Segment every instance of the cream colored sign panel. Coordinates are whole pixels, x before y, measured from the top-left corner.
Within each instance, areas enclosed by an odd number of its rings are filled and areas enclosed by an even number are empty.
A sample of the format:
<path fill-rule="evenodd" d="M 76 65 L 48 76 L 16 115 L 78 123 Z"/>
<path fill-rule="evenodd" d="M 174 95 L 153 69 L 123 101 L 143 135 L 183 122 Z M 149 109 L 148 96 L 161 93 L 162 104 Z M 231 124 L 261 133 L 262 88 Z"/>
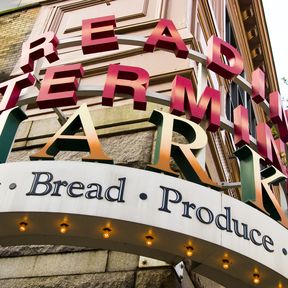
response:
<path fill-rule="evenodd" d="M 212 278 L 219 280 L 228 278 L 240 283 L 234 287 L 243 287 L 243 281 L 249 283 L 249 279 L 242 279 L 256 264 L 263 274 L 269 276 L 268 283 L 272 284 L 288 277 L 287 229 L 257 210 L 227 195 L 202 186 L 172 177 L 137 169 L 99 163 L 38 161 L 34 162 L 0 164 L 1 181 L 0 190 L 0 216 L 1 222 L 0 245 L 58 243 L 120 250 L 165 260 L 176 264 L 185 257 L 187 247 L 193 247 L 193 261 L 199 264 L 195 271 L 210 276 L 211 271 L 217 271 Z M 232 269 L 225 273 L 217 261 L 227 252 L 233 259 Z M 101 234 L 106 226 L 110 229 L 111 235 L 110 239 L 104 239 Z M 18 230 L 18 226 L 23 222 L 27 224 L 24 234 Z M 67 225 L 65 235 L 58 232 L 62 223 Z M 145 241 L 147 235 L 152 237 L 152 245 L 146 246 Z"/>

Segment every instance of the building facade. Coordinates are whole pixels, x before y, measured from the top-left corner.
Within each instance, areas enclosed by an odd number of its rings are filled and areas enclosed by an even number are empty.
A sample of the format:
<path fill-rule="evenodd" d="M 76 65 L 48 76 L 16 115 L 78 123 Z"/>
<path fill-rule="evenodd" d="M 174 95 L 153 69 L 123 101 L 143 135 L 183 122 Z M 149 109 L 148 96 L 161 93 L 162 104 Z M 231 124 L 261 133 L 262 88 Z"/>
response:
<path fill-rule="evenodd" d="M 6 287 L 206 287 L 287 287 L 287 273 L 283 267 L 287 264 L 287 207 L 284 170 L 286 163 L 285 147 L 278 141 L 269 145 L 260 136 L 260 123 L 268 123 L 274 139 L 285 139 L 285 115 L 273 104 L 271 93 L 279 90 L 262 0 L 240 0 L 70 0 L 52 1 L 21 1 L 1 4 L 0 82 L 5 83 L 29 72 L 22 69 L 26 58 L 23 43 L 30 43 L 30 49 L 44 41 L 41 35 L 56 35 L 58 59 L 35 59 L 34 67 L 30 71 L 36 79 L 33 85 L 24 84 L 17 102 L 28 119 L 18 120 L 13 148 L 2 165 L 3 176 L 2 191 L 10 202 L 1 206 L 3 232 L 0 236 L 0 287 Z M 177 80 L 190 79 L 185 92 L 199 101 L 206 87 L 219 92 L 220 129 L 208 130 L 215 107 L 195 124 L 179 120 L 172 121 L 171 144 L 180 148 L 171 151 L 170 163 L 160 151 L 165 151 L 164 118 L 168 119 L 177 105 L 171 101 L 171 94 L 176 95 Z M 266 184 L 262 204 L 258 198 L 246 198 L 244 188 L 251 188 L 252 182 L 244 180 L 245 169 L 253 174 L 245 164 L 249 162 L 251 150 L 243 150 L 244 144 L 260 154 L 264 161 L 261 168 L 276 167 L 281 175 Z M 208 43 L 213 35 L 231 45 L 240 53 L 244 68 L 232 77 L 223 77 L 219 68 L 208 68 L 207 56 L 219 42 Z M 40 108 L 36 100 L 50 68 L 68 66 L 75 72 L 55 72 L 59 78 L 75 77 L 73 81 L 49 90 L 50 95 L 74 89 L 78 99 L 72 106 L 62 99 L 55 108 L 49 104 L 58 101 L 56 96 Z M 119 45 L 106 47 L 83 51 L 83 20 L 94 19 L 95 25 L 90 27 L 96 35 L 89 39 L 114 37 L 113 28 Z M 152 53 L 144 42 L 160 28 L 161 19 L 170 19 L 161 36 L 166 38 L 167 44 L 156 44 Z M 131 82 L 148 72 L 149 88 L 145 83 L 128 89 L 118 88 L 129 84 L 115 84 L 115 66 L 123 68 L 123 75 L 118 71 L 117 77 Z M 153 203 L 143 207 L 138 203 L 154 197 L 149 194 L 157 185 L 162 202 L 156 203 L 155 214 Z M 187 145 L 194 142 L 193 155 L 199 165 L 188 161 L 180 145 Z M 139 190 L 137 201 L 126 207 L 126 191 L 146 188 L 147 192 Z M 236 56 L 225 52 L 225 47 L 221 57 L 222 67 L 232 67 Z M 195 189 L 201 191 L 197 205 L 185 199 L 185 193 Z M 147 107 L 130 96 L 144 88 L 147 95 Z M 104 103 L 101 96 L 114 85 L 115 97 Z M 185 43 L 189 56 L 178 57 L 180 43 Z M 258 89 L 264 92 L 264 99 L 257 100 L 257 86 L 260 82 L 265 84 Z M 228 227 L 228 213 L 234 213 L 231 225 L 235 228 Z M 9 89 L 0 83 L 0 92 L 4 95 Z M 178 110 L 178 118 L 187 119 L 184 111 Z M 196 224 L 183 223 L 189 218 L 199 220 Z M 256 75 L 257 68 L 265 73 L 265 78 Z M 204 186 L 187 186 L 194 180 Z M 65 136 L 73 135 L 76 142 L 69 142 Z M 0 140 L 12 138 L 4 133 L 5 126 Z M 194 144 L 199 125 L 199 144 Z M 94 189 L 84 195 L 84 186 Z M 170 222 L 165 220 L 166 215 L 176 217 Z M 168 38 L 179 39 L 168 46 Z M 92 122 L 96 132 L 96 137 L 89 127 Z M 93 138 L 98 137 L 94 144 L 88 141 Z M 20 192 L 29 200 L 21 200 Z M 221 209 L 216 217 L 218 201 Z M 12 109 L 3 105 L 1 111 Z M 29 170 L 31 178 L 24 180 Z M 200 137 L 205 130 L 205 141 Z M 183 99 L 183 107 L 188 110 L 186 103 Z M 112 30 L 113 15 L 116 21 Z M 30 211 L 30 203 L 36 207 Z M 101 30 L 105 25 L 109 31 Z M 141 68 L 137 78 L 135 74 Z"/>

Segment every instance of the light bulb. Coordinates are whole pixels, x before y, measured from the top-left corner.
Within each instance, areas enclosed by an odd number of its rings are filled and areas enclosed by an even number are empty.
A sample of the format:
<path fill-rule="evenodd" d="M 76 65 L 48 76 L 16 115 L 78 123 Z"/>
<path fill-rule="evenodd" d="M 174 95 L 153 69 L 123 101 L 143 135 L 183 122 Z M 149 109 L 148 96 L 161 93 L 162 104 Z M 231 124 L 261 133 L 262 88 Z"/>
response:
<path fill-rule="evenodd" d="M 67 232 L 68 228 L 69 225 L 65 223 L 62 223 L 60 226 L 60 233 L 64 234 L 65 233 Z"/>
<path fill-rule="evenodd" d="M 222 259 L 222 265 L 223 269 L 228 270 L 226 269 L 230 269 L 229 268 L 230 263 L 228 259 Z"/>
<path fill-rule="evenodd" d="M 186 246 L 186 254 L 189 258 L 190 257 L 193 255 L 193 250 L 194 250 L 192 246 Z"/>
<path fill-rule="evenodd" d="M 25 222 L 21 222 L 19 225 L 19 231 L 24 232 L 27 230 L 27 225 L 29 225 Z"/>
<path fill-rule="evenodd" d="M 253 276 L 253 283 L 255 284 L 259 284 L 260 282 L 260 275 L 258 273 L 254 273 Z"/>
<path fill-rule="evenodd" d="M 106 239 L 110 238 L 111 234 L 111 230 L 112 231 L 110 228 L 106 227 L 104 228 L 103 229 L 103 237 Z"/>
<path fill-rule="evenodd" d="M 148 236 L 145 236 L 145 241 L 147 246 L 152 246 L 154 238 L 154 237 L 150 235 L 146 235 Z"/>

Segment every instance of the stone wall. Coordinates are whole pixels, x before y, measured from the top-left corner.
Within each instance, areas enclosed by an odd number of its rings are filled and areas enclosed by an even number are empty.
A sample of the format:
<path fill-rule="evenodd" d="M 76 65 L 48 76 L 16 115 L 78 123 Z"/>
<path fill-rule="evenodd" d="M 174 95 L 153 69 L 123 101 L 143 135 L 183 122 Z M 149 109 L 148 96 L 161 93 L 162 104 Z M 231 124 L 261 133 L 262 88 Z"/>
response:
<path fill-rule="evenodd" d="M 0 13 L 0 40 L 0 82 L 7 80 L 21 54 L 21 50 L 23 42 L 27 39 L 31 31 L 37 16 L 40 8 L 36 7 L 37 8 L 32 8 L 2 15 Z"/>
<path fill-rule="evenodd" d="M 8 257 L 10 248 L 4 248 L 0 249 L 0 256 L 6 249 L 5 257 L 0 258 L 0 288 L 32 288 L 36 287 L 47 288 L 57 287 L 94 288 L 98 287 L 115 288 L 121 287 L 126 288 L 132 287 L 139 288 L 181 288 L 180 282 L 173 268 L 168 266 L 159 267 L 142 268 L 138 268 L 139 256 L 120 252 L 99 250 L 97 251 L 84 251 L 81 249 L 73 247 L 55 246 L 22 246 L 11 248 L 14 253 L 18 250 L 17 257 Z M 44 252 L 50 254 L 40 254 Z"/>

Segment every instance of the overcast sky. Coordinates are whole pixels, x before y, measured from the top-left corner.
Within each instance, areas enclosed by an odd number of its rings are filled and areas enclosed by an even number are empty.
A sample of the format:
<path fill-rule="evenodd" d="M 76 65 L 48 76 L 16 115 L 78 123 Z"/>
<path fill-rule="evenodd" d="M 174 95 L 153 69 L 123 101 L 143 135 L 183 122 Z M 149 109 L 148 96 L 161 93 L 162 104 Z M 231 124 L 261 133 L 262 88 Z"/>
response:
<path fill-rule="evenodd" d="M 275 62 L 280 88 L 281 96 L 288 100 L 288 35 L 287 31 L 288 25 L 288 0 L 262 0 L 264 7 L 266 18 L 268 28 Z M 287 85 L 285 85 L 283 80 L 280 78 L 285 77 L 287 80 Z M 288 102 L 284 105 L 287 106 Z"/>

